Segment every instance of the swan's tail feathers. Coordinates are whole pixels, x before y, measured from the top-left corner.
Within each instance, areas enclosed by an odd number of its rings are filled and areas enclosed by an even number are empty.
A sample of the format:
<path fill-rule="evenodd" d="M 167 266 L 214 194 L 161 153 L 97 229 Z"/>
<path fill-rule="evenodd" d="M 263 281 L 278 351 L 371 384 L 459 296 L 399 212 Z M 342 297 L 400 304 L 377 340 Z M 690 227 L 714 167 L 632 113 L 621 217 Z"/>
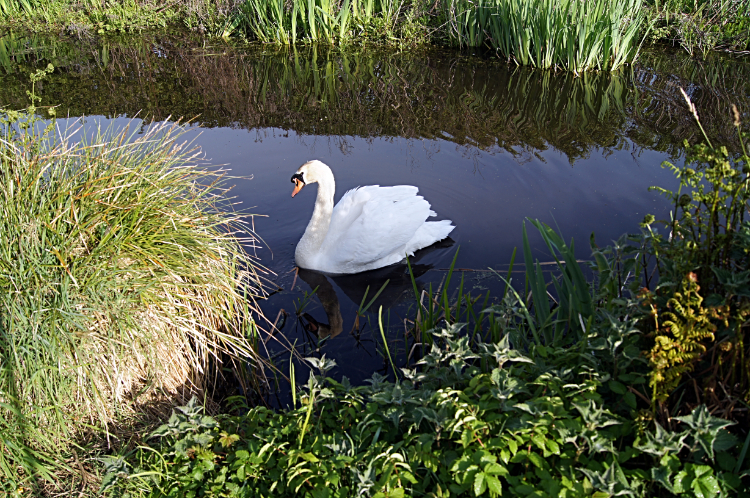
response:
<path fill-rule="evenodd" d="M 412 238 L 406 246 L 406 255 L 411 256 L 418 250 L 429 246 L 447 237 L 455 227 L 451 224 L 452 220 L 440 220 L 442 221 L 426 222 L 420 226 Z"/>
<path fill-rule="evenodd" d="M 452 225 L 452 220 L 443 220 L 435 222 L 428 222 L 424 224 L 429 225 L 434 225 L 434 227 L 430 230 L 434 230 L 435 236 L 435 242 L 445 239 L 452 231 L 456 227 Z"/>

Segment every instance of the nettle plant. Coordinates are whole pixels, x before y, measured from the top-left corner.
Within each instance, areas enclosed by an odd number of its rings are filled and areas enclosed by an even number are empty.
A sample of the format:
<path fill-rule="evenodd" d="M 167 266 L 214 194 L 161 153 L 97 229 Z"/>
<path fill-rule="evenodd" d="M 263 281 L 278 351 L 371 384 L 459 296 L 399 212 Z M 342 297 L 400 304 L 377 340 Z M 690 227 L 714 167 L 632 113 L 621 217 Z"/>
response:
<path fill-rule="evenodd" d="M 682 431 L 650 430 L 623 414 L 634 413 L 631 399 L 620 395 L 627 388 L 599 369 L 608 349 L 602 337 L 591 337 L 600 349 L 580 350 L 545 348 L 545 354 L 521 353 L 503 339 L 499 343 L 472 345 L 459 324 L 434 332 L 432 348 L 415 370 L 403 370 L 404 380 L 393 383 L 376 374 L 367 386 L 352 386 L 346 378 L 339 382 L 326 375 L 336 363 L 323 357 L 309 359 L 319 375 L 311 374 L 306 391 L 298 397 L 301 405 L 278 413 L 264 407 L 238 407 L 242 415 L 204 416 L 193 401 L 151 435 L 152 444 L 106 461 L 105 491 L 133 496 L 291 496 L 324 497 L 364 496 L 377 497 L 422 496 L 669 496 L 676 494 L 705 497 L 724 495 L 742 496 L 736 440 L 725 429 L 731 423 L 711 416 L 703 406 L 679 419 Z"/>

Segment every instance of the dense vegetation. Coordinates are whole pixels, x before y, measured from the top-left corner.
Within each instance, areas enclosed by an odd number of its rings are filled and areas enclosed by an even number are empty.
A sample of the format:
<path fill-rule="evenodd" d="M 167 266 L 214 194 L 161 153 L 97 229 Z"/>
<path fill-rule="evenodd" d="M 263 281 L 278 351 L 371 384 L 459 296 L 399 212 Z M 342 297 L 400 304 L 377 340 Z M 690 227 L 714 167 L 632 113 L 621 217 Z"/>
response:
<path fill-rule="evenodd" d="M 212 391 L 218 377 L 233 369 L 250 394 L 257 379 L 246 375 L 246 365 L 258 359 L 251 337 L 256 332 L 249 308 L 261 285 L 236 233 L 252 234 L 243 218 L 234 212 L 225 197 L 221 172 L 198 167 L 196 150 L 180 140 L 182 128 L 179 124 L 155 123 L 145 129 L 104 130 L 81 127 L 58 129 L 53 119 L 46 128 L 36 112 L 55 114 L 53 108 L 40 108 L 33 90 L 27 111 L 4 111 L 0 123 L 0 408 L 0 494 L 37 495 L 45 485 L 65 482 L 64 475 L 80 475 L 86 483 L 86 468 L 91 470 L 90 454 L 119 445 L 133 424 L 156 417 L 177 402 Z M 35 83 L 51 69 L 33 74 Z"/>
<path fill-rule="evenodd" d="M 677 192 L 663 191 L 674 204 L 674 219 L 664 222 L 667 237 L 661 234 L 652 215 L 644 218 L 640 233 L 623 236 L 614 246 L 601 248 L 591 239 L 592 257 L 587 269 L 575 260 L 574 248 L 548 226 L 532 220 L 557 263 L 556 277 L 546 277 L 532 254 L 524 226 L 525 283 L 519 291 L 509 281 L 500 303 L 487 308 L 459 287 L 456 300 L 449 300 L 450 274 L 440 295 L 422 295 L 413 330 L 425 348 L 414 368 L 394 369 L 392 381 L 376 374 L 365 388 L 327 377 L 333 363 L 324 358 L 308 358 L 318 375 L 311 373 L 306 389 L 293 389 L 293 408 L 279 412 L 246 406 L 239 398 L 224 416 L 206 417 L 195 400 L 183 407 L 151 435 L 149 444 L 106 459 L 105 489 L 134 496 L 500 496 L 691 496 L 703 498 L 750 495 L 750 417 L 750 372 L 747 315 L 750 311 L 750 220 L 745 219 L 750 193 L 750 157 L 745 153 L 733 155 L 708 143 L 692 147 L 686 167 L 673 168 L 681 183 Z"/>
<path fill-rule="evenodd" d="M 691 54 L 703 54 L 718 49 L 740 52 L 750 50 L 750 4 L 737 0 L 666 0 L 597 0 L 588 2 L 537 0 L 443 0 L 435 2 L 424 0 L 246 0 L 235 2 L 228 0 L 183 0 L 161 4 L 149 1 L 119 0 L 73 2 L 69 0 L 0 0 L 0 28 L 63 32 L 81 38 L 97 34 L 138 32 L 148 29 L 181 26 L 213 37 L 232 38 L 287 45 L 305 43 L 414 45 L 433 43 L 456 47 L 485 47 L 496 52 L 498 56 L 518 64 L 544 68 L 560 68 L 576 72 L 591 70 L 613 70 L 634 60 L 644 42 L 661 40 L 681 45 Z"/>
<path fill-rule="evenodd" d="M 330 361 L 309 359 L 316 371 L 305 390 L 294 390 L 294 408 L 276 412 L 233 398 L 218 416 L 214 405 L 191 401 L 144 441 L 140 425 L 160 418 L 173 404 L 210 391 L 221 360 L 255 355 L 254 327 L 244 303 L 259 285 L 233 232 L 248 230 L 222 195 L 221 175 L 192 166 L 196 158 L 179 143 L 181 127 L 164 124 L 145 128 L 145 134 L 92 130 L 82 135 L 41 126 L 34 113 L 56 113 L 35 103 L 43 72 L 36 72 L 30 89 L 32 108 L 28 113 L 4 112 L 0 150 L 0 291 L 0 491 L 13 496 L 106 491 L 114 495 L 352 496 L 451 495 L 608 496 L 747 496 L 750 486 L 749 347 L 746 322 L 750 307 L 750 220 L 744 219 L 748 204 L 748 158 L 738 112 L 719 117 L 726 104 L 714 105 L 708 134 L 730 144 L 729 151 L 703 136 L 704 145 L 663 146 L 690 153 L 685 167 L 672 167 L 682 184 L 677 192 L 663 191 L 674 207 L 671 221 L 644 220 L 641 230 L 604 249 L 593 241 L 590 265 L 576 263 L 572 246 L 543 224 L 532 222 L 559 261 L 555 279 L 545 277 L 524 245 L 525 281 L 508 285 L 499 305 L 488 307 L 458 286 L 421 301 L 412 332 L 425 347 L 417 363 L 364 387 L 328 377 Z M 248 66 L 201 56 L 185 63 L 202 87 L 194 101 L 222 105 L 231 93 L 257 88 L 246 109 L 232 110 L 250 126 L 299 117 L 301 88 L 322 105 L 312 112 L 360 116 L 361 135 L 373 134 L 372 108 L 390 117 L 393 129 L 428 137 L 455 125 L 457 143 L 526 143 L 534 135 L 538 147 L 562 144 L 573 158 L 617 135 L 595 119 L 611 115 L 624 122 L 622 107 L 643 105 L 644 100 L 625 100 L 618 77 L 593 94 L 584 78 L 520 71 L 503 84 L 512 89 L 511 98 L 493 106 L 472 106 L 494 94 L 481 88 L 482 80 L 462 82 L 458 70 L 444 77 L 416 67 L 406 74 L 409 92 L 392 90 L 397 79 L 368 79 L 374 62 L 344 64 L 337 74 L 330 59 L 296 67 L 294 76 L 284 72 L 289 64 Z M 530 105 L 542 123 L 563 109 L 573 109 L 566 126 L 540 134 L 522 122 L 508 132 L 507 116 Z M 465 85 L 464 100 L 418 92 L 445 81 Z M 633 119 L 677 109 L 672 100 L 653 98 Z M 223 372 L 245 383 L 245 393 L 257 392 L 251 378 L 228 362 Z M 744 70 L 731 67 L 699 77 L 740 81 Z M 127 60 L 114 49 L 96 53 L 96 63 Z M 576 89 L 564 98 L 551 91 L 550 77 Z M 419 114 L 428 97 L 445 121 Z M 375 98 L 365 106 L 356 95 L 372 86 Z M 680 126 L 676 133 L 693 138 L 703 129 Z M 66 81 L 46 86 L 64 96 Z M 343 122 L 332 120 L 325 131 L 335 133 Z M 103 453 L 101 476 L 91 467 Z M 564 145 L 572 137 L 587 137 L 588 142 Z M 726 141 L 727 121 L 737 133 Z M 101 101 L 113 91 L 102 84 Z"/>

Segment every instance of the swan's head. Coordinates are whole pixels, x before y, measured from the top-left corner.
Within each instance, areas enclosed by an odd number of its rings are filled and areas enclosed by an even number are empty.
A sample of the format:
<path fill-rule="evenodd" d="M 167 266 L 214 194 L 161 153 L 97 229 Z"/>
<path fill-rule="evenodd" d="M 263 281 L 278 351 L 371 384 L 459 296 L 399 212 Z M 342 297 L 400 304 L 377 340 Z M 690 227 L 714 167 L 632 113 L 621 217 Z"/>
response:
<path fill-rule="evenodd" d="M 293 198 L 305 185 L 318 182 L 327 177 L 332 177 L 332 173 L 329 167 L 320 161 L 316 160 L 312 160 L 307 162 L 300 166 L 296 172 L 291 178 L 291 182 L 295 184 L 295 187 L 292 193 Z"/>

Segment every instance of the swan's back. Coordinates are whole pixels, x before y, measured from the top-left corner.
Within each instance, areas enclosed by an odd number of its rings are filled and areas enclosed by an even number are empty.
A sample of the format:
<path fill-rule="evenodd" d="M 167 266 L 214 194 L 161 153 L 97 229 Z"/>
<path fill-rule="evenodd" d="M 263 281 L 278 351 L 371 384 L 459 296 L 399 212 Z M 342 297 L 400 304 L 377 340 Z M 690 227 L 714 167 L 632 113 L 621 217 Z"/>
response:
<path fill-rule="evenodd" d="M 317 265 L 323 271 L 334 273 L 354 273 L 382 267 L 402 261 L 405 257 L 446 237 L 454 227 L 449 220 L 438 222 L 426 222 L 427 218 L 435 215 L 427 201 L 419 195 L 417 187 L 407 186 L 380 187 L 376 185 L 358 188 L 348 191 L 334 207 L 328 232 L 320 250 Z"/>

